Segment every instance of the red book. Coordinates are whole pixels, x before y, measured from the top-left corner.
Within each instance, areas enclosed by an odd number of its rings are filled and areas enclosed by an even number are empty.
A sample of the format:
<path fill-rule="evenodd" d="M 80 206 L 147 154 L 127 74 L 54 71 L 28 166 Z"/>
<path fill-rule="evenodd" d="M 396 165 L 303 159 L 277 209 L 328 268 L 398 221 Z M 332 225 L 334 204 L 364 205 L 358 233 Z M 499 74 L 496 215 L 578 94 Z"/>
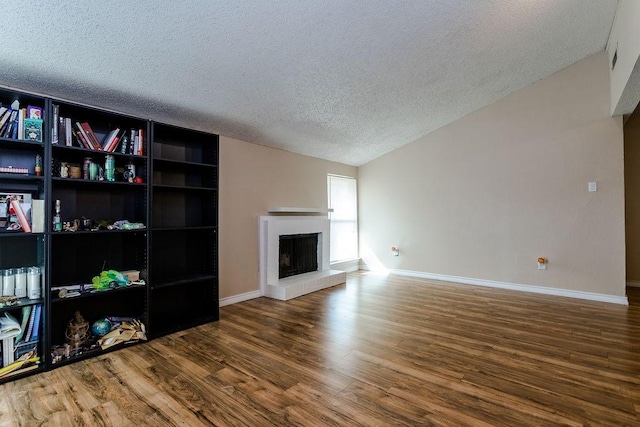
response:
<path fill-rule="evenodd" d="M 102 151 L 103 149 L 101 144 L 91 127 L 88 123 L 89 122 L 84 122 L 80 124 L 81 128 L 84 130 L 84 134 L 89 138 L 87 138 L 94 150 Z"/>
<path fill-rule="evenodd" d="M 77 129 L 76 133 L 83 144 L 87 149 L 95 149 L 90 141 L 88 136 L 83 128 L 79 122 L 75 123 Z"/>
<path fill-rule="evenodd" d="M 74 134 L 76 135 L 76 139 L 77 139 L 80 146 L 87 149 L 91 149 L 91 147 L 89 146 L 87 141 L 85 141 L 84 136 L 80 131 L 76 130 L 74 130 Z"/>

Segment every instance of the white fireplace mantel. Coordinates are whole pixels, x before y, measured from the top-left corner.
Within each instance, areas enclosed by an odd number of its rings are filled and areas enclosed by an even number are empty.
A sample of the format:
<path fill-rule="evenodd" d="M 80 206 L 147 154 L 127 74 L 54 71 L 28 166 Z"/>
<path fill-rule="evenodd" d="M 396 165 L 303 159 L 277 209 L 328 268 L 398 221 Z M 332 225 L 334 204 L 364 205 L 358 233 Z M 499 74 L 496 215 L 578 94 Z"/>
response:
<path fill-rule="evenodd" d="M 330 220 L 325 216 L 296 216 L 292 215 L 278 216 L 260 216 L 259 226 L 260 286 L 261 295 L 278 299 L 286 300 L 335 285 L 346 281 L 346 272 L 330 269 Z M 279 241 L 281 235 L 309 234 L 318 233 L 318 271 L 298 275 L 279 279 Z"/>
<path fill-rule="evenodd" d="M 274 213 L 306 213 L 325 214 L 333 211 L 333 209 L 312 208 L 296 207 L 270 207 L 267 212 Z"/>

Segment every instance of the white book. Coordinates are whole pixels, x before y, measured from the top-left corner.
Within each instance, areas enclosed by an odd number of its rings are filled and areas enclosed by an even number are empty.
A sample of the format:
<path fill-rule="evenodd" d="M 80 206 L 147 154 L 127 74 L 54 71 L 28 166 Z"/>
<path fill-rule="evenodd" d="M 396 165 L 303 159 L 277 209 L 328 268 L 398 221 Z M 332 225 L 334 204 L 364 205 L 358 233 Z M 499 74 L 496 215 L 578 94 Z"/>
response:
<path fill-rule="evenodd" d="M 31 208 L 32 228 L 32 233 L 40 233 L 44 232 L 45 214 L 45 207 L 44 200 L 33 199 Z"/>
<path fill-rule="evenodd" d="M 72 134 L 73 130 L 71 118 L 65 118 L 65 132 L 66 130 L 65 140 L 66 146 L 72 146 Z"/>
<path fill-rule="evenodd" d="M 25 109 L 20 109 L 18 112 L 18 134 L 17 138 L 21 140 L 24 139 L 24 129 Z"/>

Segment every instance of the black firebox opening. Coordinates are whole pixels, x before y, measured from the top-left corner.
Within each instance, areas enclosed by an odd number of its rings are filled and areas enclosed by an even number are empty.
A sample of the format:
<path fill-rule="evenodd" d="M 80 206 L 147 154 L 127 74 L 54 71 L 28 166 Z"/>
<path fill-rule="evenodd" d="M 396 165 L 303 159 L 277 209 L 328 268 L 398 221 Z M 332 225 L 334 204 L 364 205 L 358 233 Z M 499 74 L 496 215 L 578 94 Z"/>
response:
<path fill-rule="evenodd" d="M 312 234 L 282 235 L 279 238 L 279 278 L 281 279 L 292 276 L 318 270 L 318 233 Z"/>

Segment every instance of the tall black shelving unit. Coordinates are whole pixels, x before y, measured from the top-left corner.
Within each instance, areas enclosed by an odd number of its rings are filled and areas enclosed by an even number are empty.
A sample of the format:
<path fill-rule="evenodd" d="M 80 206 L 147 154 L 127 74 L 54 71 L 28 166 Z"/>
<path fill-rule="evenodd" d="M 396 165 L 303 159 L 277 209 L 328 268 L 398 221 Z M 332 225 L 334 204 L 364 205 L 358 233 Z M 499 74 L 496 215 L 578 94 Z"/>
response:
<path fill-rule="evenodd" d="M 21 323 L 24 308 L 34 311 L 37 305 L 41 307 L 40 321 L 37 326 L 40 331 L 38 340 L 28 340 L 20 343 L 30 349 L 35 348 L 41 362 L 26 369 L 17 370 L 3 377 L 0 381 L 12 380 L 27 375 L 45 370 L 47 366 L 46 351 L 47 345 L 46 328 L 48 312 L 44 289 L 48 258 L 48 236 L 45 230 L 34 233 L 26 233 L 22 230 L 8 231 L 6 225 L 0 229 L 0 270 L 34 267 L 40 268 L 40 298 L 29 299 L 28 295 L 20 298 L 18 304 L 0 308 L 0 317 L 8 313 Z M 39 177 L 35 171 L 35 158 L 39 155 L 44 163 L 48 153 L 46 129 L 41 142 L 33 141 L 10 137 L 6 138 L 0 137 L 0 167 L 24 168 L 28 172 L 23 174 L 0 172 L 0 195 L 28 195 L 33 200 L 47 200 L 47 183 L 44 166 Z M 49 105 L 49 99 L 18 91 L 0 89 L 0 101 L 5 107 L 17 100 L 22 108 L 29 106 L 38 107 L 45 113 Z M 8 360 L 3 360 L 3 365 L 8 365 Z M 4 220 L 10 216 L 7 211 Z"/>
<path fill-rule="evenodd" d="M 218 136 L 154 122 L 151 137 L 151 168 L 153 172 L 151 180 L 150 299 L 149 325 L 153 337 L 218 319 L 217 232 L 218 192 Z"/>
<path fill-rule="evenodd" d="M 37 366 L 0 379 L 3 382 L 104 353 L 99 347 L 55 361 L 51 356 L 52 347 L 65 344 L 67 324 L 78 310 L 89 323 L 108 316 L 134 317 L 145 323 L 148 339 L 218 319 L 218 136 L 164 124 L 87 105 L 0 88 L 0 102 L 4 106 L 18 99 L 21 105 L 34 105 L 42 108 L 44 122 L 42 143 L 0 137 L 0 166 L 28 167 L 30 173 L 23 175 L 0 173 L 0 194 L 29 193 L 33 199 L 45 200 L 44 232 L 32 233 L 0 231 L 0 270 L 40 265 L 42 272 L 42 298 L 31 300 L 23 297 L 16 306 L 0 308 L 0 315 L 7 311 L 19 319 L 23 307 L 42 304 L 41 331 L 36 350 L 42 361 Z M 57 116 L 71 118 L 72 123 L 89 122 L 99 141 L 112 129 L 141 129 L 144 135 L 143 153 L 104 152 L 79 146 L 74 136 L 72 146 L 68 146 L 63 135 L 59 135 L 57 144 L 52 143 L 54 105 Z M 108 269 L 121 271 L 138 270 L 145 284 L 98 292 L 84 292 L 72 298 L 59 296 L 60 288 L 72 290 Z M 85 219 L 114 221 L 121 220 L 144 224 L 145 228 L 132 230 L 85 230 L 69 231 L 55 231 L 52 224 L 56 199 L 60 201 L 62 222 Z M 82 166 L 86 159 L 104 166 L 106 154 L 113 156 L 117 172 L 115 181 L 97 180 L 64 176 L 62 163 Z M 138 181 L 131 182 L 121 175 L 133 163 Z M 42 156 L 42 176 L 34 176 L 35 154 Z"/>
<path fill-rule="evenodd" d="M 79 231 L 50 231 L 49 277 L 50 315 L 49 319 L 51 345 L 64 345 L 66 338 L 65 334 L 67 324 L 78 312 L 90 323 L 108 316 L 136 318 L 147 324 L 147 289 L 143 286 L 130 286 L 107 291 L 83 293 L 80 297 L 59 298 L 56 290 L 62 288 L 73 290 L 74 286 L 88 284 L 103 270 L 129 271 L 138 270 L 143 281 L 147 279 L 148 230 L 111 230 L 101 229 L 94 232 L 98 221 L 114 222 L 123 220 L 148 226 L 148 157 L 144 154 L 100 151 L 76 146 L 67 146 L 63 136 L 59 134 L 59 143 L 51 144 L 50 211 L 53 212 L 56 201 L 60 201 L 62 223 L 81 220 Z M 52 100 L 52 106 L 57 106 L 59 116 L 71 119 L 71 124 L 88 122 L 100 142 L 112 130 L 117 129 L 129 133 L 130 128 L 148 135 L 150 124 L 147 120 L 73 103 Z M 89 161 L 106 171 L 106 155 L 113 157 L 116 170 L 115 181 L 61 176 L 61 164 L 82 166 Z M 101 349 L 97 347 L 71 356 L 58 363 L 68 363 L 100 353 Z M 134 164 L 137 176 L 143 178 L 141 183 L 129 182 L 122 176 L 128 164 Z M 83 223 L 86 218 L 92 225 L 85 227 Z"/>

